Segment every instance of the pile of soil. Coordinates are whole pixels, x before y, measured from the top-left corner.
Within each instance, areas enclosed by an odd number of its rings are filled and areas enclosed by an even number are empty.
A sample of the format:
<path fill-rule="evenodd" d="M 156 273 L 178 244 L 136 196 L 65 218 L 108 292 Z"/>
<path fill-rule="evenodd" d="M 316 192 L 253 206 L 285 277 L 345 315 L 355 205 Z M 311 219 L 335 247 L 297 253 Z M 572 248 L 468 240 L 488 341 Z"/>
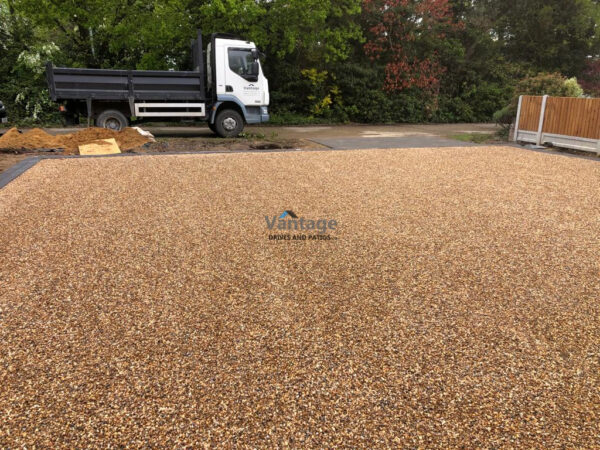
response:
<path fill-rule="evenodd" d="M 21 151 L 47 149 L 62 149 L 64 154 L 79 154 L 78 147 L 102 139 L 114 138 L 122 151 L 128 151 L 142 146 L 150 141 L 147 137 L 143 136 L 139 132 L 132 128 L 127 128 L 119 132 L 102 128 L 89 128 L 70 134 L 60 135 L 54 136 L 41 129 L 36 128 L 24 133 L 19 132 L 16 128 L 12 128 L 0 137 L 0 149 L 20 152 Z"/>
<path fill-rule="evenodd" d="M 8 150 L 23 150 L 46 149 L 51 149 L 62 148 L 60 141 L 55 137 L 38 128 L 33 129 L 26 133 L 22 133 L 16 128 L 10 128 L 4 135 L 0 137 L 0 148 Z"/>
<path fill-rule="evenodd" d="M 114 138 L 122 151 L 128 151 L 139 147 L 151 141 L 146 137 L 142 135 L 136 130 L 132 128 L 126 128 L 121 131 L 115 131 L 102 128 L 88 128 L 75 133 L 58 136 L 62 144 L 66 154 L 70 154 L 69 152 L 79 153 L 78 148 L 81 145 L 88 144 L 101 139 L 105 139 Z"/>

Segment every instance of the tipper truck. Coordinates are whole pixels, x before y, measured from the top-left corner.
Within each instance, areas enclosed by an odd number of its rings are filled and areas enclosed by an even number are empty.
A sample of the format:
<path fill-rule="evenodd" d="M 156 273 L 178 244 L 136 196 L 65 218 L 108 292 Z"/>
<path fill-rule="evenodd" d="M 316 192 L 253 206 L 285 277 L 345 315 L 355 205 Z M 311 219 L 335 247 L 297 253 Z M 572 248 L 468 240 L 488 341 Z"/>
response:
<path fill-rule="evenodd" d="M 243 131 L 245 124 L 263 123 L 269 121 L 269 88 L 260 63 L 261 53 L 254 44 L 234 35 L 218 33 L 212 34 L 204 56 L 201 31 L 198 30 L 197 38 L 192 41 L 193 71 L 159 71 L 70 68 L 54 67 L 50 61 L 45 68 L 51 99 L 60 103 L 60 109 L 67 119 L 82 115 L 86 116 L 89 124 L 94 121 L 97 126 L 115 130 L 120 130 L 128 126 L 131 121 L 156 120 L 160 121 L 186 119 L 207 121 L 211 130 L 222 137 L 236 137 Z"/>

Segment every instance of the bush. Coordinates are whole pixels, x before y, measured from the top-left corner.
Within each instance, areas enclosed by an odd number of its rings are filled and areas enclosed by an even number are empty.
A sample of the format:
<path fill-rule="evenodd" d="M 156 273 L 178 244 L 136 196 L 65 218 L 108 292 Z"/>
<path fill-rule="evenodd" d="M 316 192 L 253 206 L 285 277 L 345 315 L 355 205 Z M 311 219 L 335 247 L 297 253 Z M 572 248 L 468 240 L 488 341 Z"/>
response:
<path fill-rule="evenodd" d="M 355 63 L 348 62 L 336 69 L 336 81 L 344 101 L 337 113 L 342 119 L 362 123 L 414 123 L 430 121 L 437 108 L 434 97 L 418 88 L 407 89 L 396 93 L 387 93 L 382 90 L 385 72 L 381 67 L 371 63 Z"/>
<path fill-rule="evenodd" d="M 581 97 L 583 94 L 583 90 L 575 78 L 568 79 L 560 74 L 556 73 L 551 74 L 543 73 L 533 77 L 529 77 L 525 78 L 518 83 L 516 87 L 512 103 L 518 104 L 518 99 L 520 95 L 546 95 L 560 97 Z"/>
<path fill-rule="evenodd" d="M 494 120 L 504 129 L 509 129 L 516 117 L 518 106 L 519 97 L 522 95 L 530 95 L 537 96 L 546 95 L 558 97 L 579 97 L 583 96 L 584 91 L 578 83 L 576 78 L 567 78 L 557 73 L 542 73 L 534 77 L 528 77 L 521 80 L 516 86 L 514 95 L 510 103 L 503 108 L 497 111 L 494 115 Z"/>
<path fill-rule="evenodd" d="M 281 111 L 272 113 L 268 124 L 273 125 L 306 125 L 323 124 L 335 122 L 335 120 L 323 118 L 307 116 L 307 115 L 292 112 L 288 111 Z"/>

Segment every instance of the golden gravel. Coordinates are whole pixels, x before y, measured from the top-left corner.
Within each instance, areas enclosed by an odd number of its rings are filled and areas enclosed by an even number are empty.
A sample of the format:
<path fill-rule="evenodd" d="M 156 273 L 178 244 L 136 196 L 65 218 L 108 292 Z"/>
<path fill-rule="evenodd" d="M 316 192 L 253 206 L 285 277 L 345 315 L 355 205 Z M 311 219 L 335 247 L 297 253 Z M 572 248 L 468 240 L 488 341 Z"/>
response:
<path fill-rule="evenodd" d="M 189 445 L 329 447 L 336 445 L 371 447 L 598 447 L 600 438 L 600 163 L 503 147 L 437 149 L 135 157 L 44 161 L 0 191 L 0 447 L 180 446 Z M 334 241 L 269 242 L 264 217 L 286 209 L 308 218 L 335 218 L 340 225 Z"/>

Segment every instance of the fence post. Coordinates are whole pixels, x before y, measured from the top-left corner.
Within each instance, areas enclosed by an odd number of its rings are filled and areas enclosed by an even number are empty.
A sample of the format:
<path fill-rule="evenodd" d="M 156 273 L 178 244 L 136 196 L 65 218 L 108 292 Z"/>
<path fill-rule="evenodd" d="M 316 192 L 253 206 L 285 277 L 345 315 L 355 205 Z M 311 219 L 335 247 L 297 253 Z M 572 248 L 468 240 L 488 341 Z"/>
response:
<path fill-rule="evenodd" d="M 548 95 L 544 95 L 542 101 L 540 116 L 537 136 L 536 143 L 537 146 L 541 146 L 542 142 L 543 127 L 544 123 Z"/>
<path fill-rule="evenodd" d="M 522 105 L 523 95 L 519 95 L 518 107 L 513 137 L 513 141 L 516 142 L 518 137 L 519 126 L 521 111 Z"/>

